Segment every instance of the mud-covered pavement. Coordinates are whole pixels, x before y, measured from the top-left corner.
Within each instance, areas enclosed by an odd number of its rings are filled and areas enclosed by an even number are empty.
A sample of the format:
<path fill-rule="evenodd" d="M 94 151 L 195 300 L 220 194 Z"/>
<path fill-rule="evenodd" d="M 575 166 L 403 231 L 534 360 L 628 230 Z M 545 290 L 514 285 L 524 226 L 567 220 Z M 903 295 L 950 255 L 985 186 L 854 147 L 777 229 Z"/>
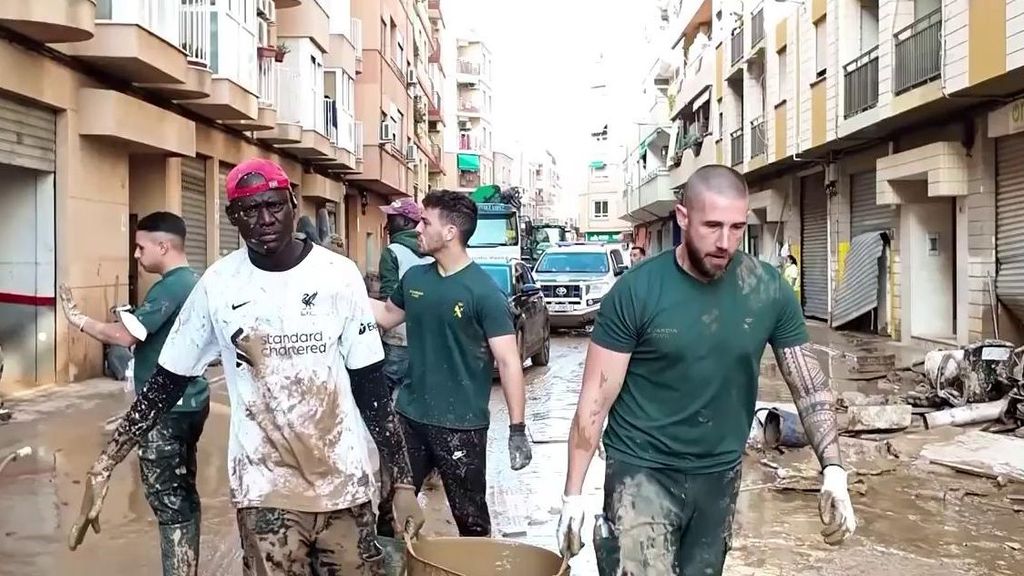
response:
<path fill-rule="evenodd" d="M 853 497 L 860 524 L 856 536 L 837 549 L 821 543 L 815 493 L 769 489 L 775 471 L 759 462 L 765 455 L 752 455 L 746 459 L 733 546 L 725 573 L 735 575 L 943 574 L 952 576 L 974 574 L 1012 575 L 1024 573 L 1024 516 L 1007 509 L 1005 493 L 1024 493 L 1024 486 L 997 487 L 994 483 L 913 461 L 921 446 L 958 430 L 904 433 L 885 447 L 851 440 L 844 444 L 850 463 L 863 473 Z M 119 384 L 97 380 L 10 402 L 15 421 L 0 427 L 0 456 L 27 444 L 44 454 L 11 464 L 0 476 L 0 575 L 59 575 L 156 574 L 160 573 L 156 524 L 144 498 L 134 454 L 115 471 L 102 517 L 102 534 L 90 533 L 77 553 L 66 550 L 66 531 L 78 512 L 82 477 L 104 442 L 103 422 L 126 406 L 126 398 Z M 579 387 L 587 338 L 561 335 L 553 340 L 553 358 L 549 368 L 528 368 L 528 425 L 533 441 L 533 463 L 521 472 L 510 471 L 507 447 L 507 417 L 499 387 L 494 387 L 488 468 L 489 496 L 496 533 L 552 549 L 566 462 L 566 439 Z M 228 423 L 226 393 L 218 385 L 200 447 L 199 488 L 204 501 L 200 574 L 236 575 L 241 573 L 238 537 L 227 493 L 226 447 Z M 432 490 L 424 496 L 428 506 L 428 534 L 455 534 L 440 491 Z M 813 455 L 806 449 L 766 458 L 795 476 L 816 471 Z M 603 463 L 595 457 L 585 488 L 593 514 L 600 512 Z M 767 367 L 761 388 L 761 400 L 788 401 L 788 392 Z M 596 575 L 591 545 L 572 563 L 574 575 Z M 869 385 L 836 379 L 838 389 L 865 389 Z M 838 368 L 837 359 L 822 351 L 821 360 Z"/>

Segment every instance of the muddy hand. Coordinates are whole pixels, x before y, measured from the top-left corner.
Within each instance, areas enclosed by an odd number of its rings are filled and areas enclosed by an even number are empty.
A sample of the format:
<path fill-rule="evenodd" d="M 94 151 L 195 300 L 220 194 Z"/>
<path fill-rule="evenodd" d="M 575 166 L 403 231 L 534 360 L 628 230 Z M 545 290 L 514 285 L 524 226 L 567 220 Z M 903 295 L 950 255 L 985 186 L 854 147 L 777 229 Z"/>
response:
<path fill-rule="evenodd" d="M 66 316 L 71 323 L 77 328 L 81 330 L 86 320 L 86 316 L 79 310 L 70 289 L 65 283 L 61 283 L 59 287 L 59 298 Z"/>
<path fill-rule="evenodd" d="M 396 484 L 394 488 L 393 507 L 396 533 L 405 533 L 407 529 L 412 534 L 417 534 L 425 522 L 423 513 L 416 496 L 416 492 L 413 486 L 402 484 Z"/>
<path fill-rule="evenodd" d="M 563 557 L 572 557 L 578 554 L 583 547 L 582 532 L 582 526 L 585 512 L 583 499 L 582 495 L 562 495 L 562 507 L 556 535 L 560 552 Z"/>
<path fill-rule="evenodd" d="M 512 470 L 520 470 L 529 465 L 532 459 L 532 453 L 529 440 L 526 434 L 525 423 L 510 424 L 509 447 L 509 451 Z"/>
<path fill-rule="evenodd" d="M 830 545 L 838 545 L 855 532 L 857 524 L 847 486 L 847 472 L 839 466 L 825 466 L 823 473 L 823 480 L 819 500 L 819 514 L 824 527 L 821 532 L 825 542 Z"/>
<path fill-rule="evenodd" d="M 71 529 L 68 542 L 69 547 L 73 552 L 82 542 L 90 526 L 95 533 L 99 534 L 101 530 L 99 520 L 99 516 L 108 487 L 109 479 L 109 474 L 90 471 L 86 479 L 86 484 L 82 502 L 80 514 Z"/>

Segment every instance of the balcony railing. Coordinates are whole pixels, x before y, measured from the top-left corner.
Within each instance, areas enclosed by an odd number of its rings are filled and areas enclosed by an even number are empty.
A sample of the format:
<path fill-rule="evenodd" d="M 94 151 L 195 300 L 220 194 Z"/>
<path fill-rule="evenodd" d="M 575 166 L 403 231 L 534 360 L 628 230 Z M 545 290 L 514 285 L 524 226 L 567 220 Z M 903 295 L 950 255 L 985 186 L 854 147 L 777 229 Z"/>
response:
<path fill-rule="evenodd" d="M 357 62 L 361 62 L 363 58 L 362 52 L 363 48 L 363 44 L 362 25 L 361 20 L 352 17 L 351 22 L 351 36 L 350 36 L 355 52 L 355 57 Z"/>
<path fill-rule="evenodd" d="M 753 13 L 751 23 L 752 30 L 751 31 L 751 45 L 755 46 L 764 39 L 765 35 L 763 6 Z"/>
<path fill-rule="evenodd" d="M 468 134 L 461 134 L 459 140 L 459 150 L 466 151 L 474 151 L 478 152 L 483 150 L 482 143 L 482 139 L 476 136 L 472 136 Z"/>
<path fill-rule="evenodd" d="M 764 155 L 766 150 L 765 131 L 765 121 L 763 117 L 755 118 L 751 123 L 751 158 L 755 158 Z M 741 145 L 742 148 L 742 140 Z"/>
<path fill-rule="evenodd" d="M 357 159 L 362 159 L 364 154 L 363 150 L 364 142 L 364 126 L 362 121 L 354 121 L 354 152 Z"/>
<path fill-rule="evenodd" d="M 324 133 L 332 143 L 336 146 L 340 144 L 338 137 L 338 120 L 337 103 L 333 98 L 324 96 L 323 101 Z"/>
<path fill-rule="evenodd" d="M 472 61 L 460 59 L 457 63 L 457 69 L 458 73 L 468 75 L 479 76 L 481 72 L 481 68 L 480 64 Z"/>
<path fill-rule="evenodd" d="M 742 25 L 734 29 L 731 39 L 730 52 L 732 64 L 736 64 L 742 59 L 744 50 L 744 31 Z"/>
<path fill-rule="evenodd" d="M 844 118 L 850 118 L 864 111 L 875 107 L 878 101 L 879 91 L 878 68 L 878 47 L 876 46 L 844 66 Z"/>
<path fill-rule="evenodd" d="M 181 4 L 180 17 L 180 46 L 184 51 L 191 63 L 205 67 L 211 67 L 211 0 L 180 0 Z"/>
<path fill-rule="evenodd" d="M 740 128 L 731 133 L 730 137 L 731 141 L 730 149 L 731 163 L 732 166 L 736 166 L 743 163 L 744 155 L 744 137 L 743 128 Z"/>
<path fill-rule="evenodd" d="M 941 59 L 942 41 L 941 37 L 942 15 L 940 7 L 894 34 L 894 78 L 893 91 L 897 95 L 929 82 L 941 74 Z"/>
<path fill-rule="evenodd" d="M 268 57 L 260 56 L 258 63 L 258 101 L 260 107 L 276 109 L 277 107 L 279 86 L 278 75 L 278 65 L 273 56 Z"/>
<path fill-rule="evenodd" d="M 459 112 L 479 114 L 481 112 L 481 108 L 478 103 L 473 102 L 464 100 L 460 100 L 458 108 Z"/>

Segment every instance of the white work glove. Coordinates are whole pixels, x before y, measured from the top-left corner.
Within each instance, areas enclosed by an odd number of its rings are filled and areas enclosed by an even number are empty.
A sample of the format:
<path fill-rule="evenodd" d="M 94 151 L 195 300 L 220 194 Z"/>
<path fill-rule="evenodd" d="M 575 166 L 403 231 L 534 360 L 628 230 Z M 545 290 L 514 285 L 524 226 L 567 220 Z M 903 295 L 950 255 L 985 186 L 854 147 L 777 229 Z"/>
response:
<path fill-rule="evenodd" d="M 559 549 L 563 557 L 572 557 L 579 553 L 583 546 L 582 533 L 582 527 L 585 513 L 583 495 L 563 495 L 562 500 L 563 504 L 557 530 L 557 538 Z"/>
<path fill-rule="evenodd" d="M 842 467 L 834 465 L 824 467 L 822 485 L 819 497 L 819 514 L 824 527 L 821 532 L 825 542 L 830 545 L 838 545 L 855 532 L 857 524 L 847 485 L 847 473 Z"/>
<path fill-rule="evenodd" d="M 81 331 L 88 317 L 80 312 L 74 299 L 70 288 L 62 282 L 59 287 L 59 291 L 58 295 L 68 321 Z"/>

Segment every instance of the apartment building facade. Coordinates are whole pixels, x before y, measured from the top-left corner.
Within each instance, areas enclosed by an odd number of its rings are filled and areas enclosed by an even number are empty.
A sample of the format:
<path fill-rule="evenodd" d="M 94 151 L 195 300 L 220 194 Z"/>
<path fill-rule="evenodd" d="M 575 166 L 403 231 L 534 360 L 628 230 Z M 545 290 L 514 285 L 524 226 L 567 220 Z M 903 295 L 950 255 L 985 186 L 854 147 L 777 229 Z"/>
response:
<path fill-rule="evenodd" d="M 492 120 L 493 100 L 492 75 L 493 71 L 493 57 L 486 44 L 469 33 L 457 37 L 455 59 L 455 100 L 454 121 L 450 129 L 451 147 L 448 156 L 447 188 L 468 193 L 480 186 L 494 183 L 493 130 Z"/>
<path fill-rule="evenodd" d="M 1015 333 L 1024 314 L 1024 239 L 1017 231 L 1017 196 L 1024 193 L 1020 155 L 1024 150 L 1019 96 L 1024 89 L 1024 5 L 1015 1 L 929 0 L 811 0 L 803 3 L 685 0 L 670 3 L 670 106 L 669 190 L 678 193 L 695 168 L 710 163 L 727 163 L 744 173 L 752 192 L 746 250 L 774 263 L 790 253 L 800 262 L 804 313 L 836 327 L 887 334 L 896 339 L 963 344 L 995 333 L 990 288 L 997 292 L 1001 337 Z M 641 203 L 639 208 L 674 199 L 661 193 Z"/>
<path fill-rule="evenodd" d="M 418 165 L 380 143 L 383 111 L 408 118 L 403 134 L 416 137 L 407 69 L 416 66 L 415 52 L 410 49 L 407 66 L 388 80 L 378 38 L 364 47 L 364 22 L 393 21 L 396 29 L 410 30 L 409 15 L 418 9 L 414 2 L 382 2 L 380 13 L 367 14 L 367 3 L 338 0 L 47 0 L 0 3 L 0 118 L 0 196 L 11 218 L 0 290 L 0 338 L 7 358 L 2 390 L 95 377 L 102 373 L 103 346 L 71 329 L 56 308 L 56 285 L 63 281 L 72 288 L 85 314 L 108 319 L 112 305 L 138 304 L 155 278 L 138 269 L 131 252 L 136 219 L 158 209 L 181 213 L 188 226 L 186 249 L 192 266 L 200 271 L 242 244 L 224 214 L 226 174 L 234 166 L 253 155 L 271 159 L 283 165 L 297 193 L 303 215 L 326 214 L 331 230 L 344 238 L 350 255 L 365 271 L 369 253 L 365 233 L 368 200 L 382 205 L 389 195 L 407 195 L 426 185 Z M 427 158 L 419 139 L 417 159 Z"/>

